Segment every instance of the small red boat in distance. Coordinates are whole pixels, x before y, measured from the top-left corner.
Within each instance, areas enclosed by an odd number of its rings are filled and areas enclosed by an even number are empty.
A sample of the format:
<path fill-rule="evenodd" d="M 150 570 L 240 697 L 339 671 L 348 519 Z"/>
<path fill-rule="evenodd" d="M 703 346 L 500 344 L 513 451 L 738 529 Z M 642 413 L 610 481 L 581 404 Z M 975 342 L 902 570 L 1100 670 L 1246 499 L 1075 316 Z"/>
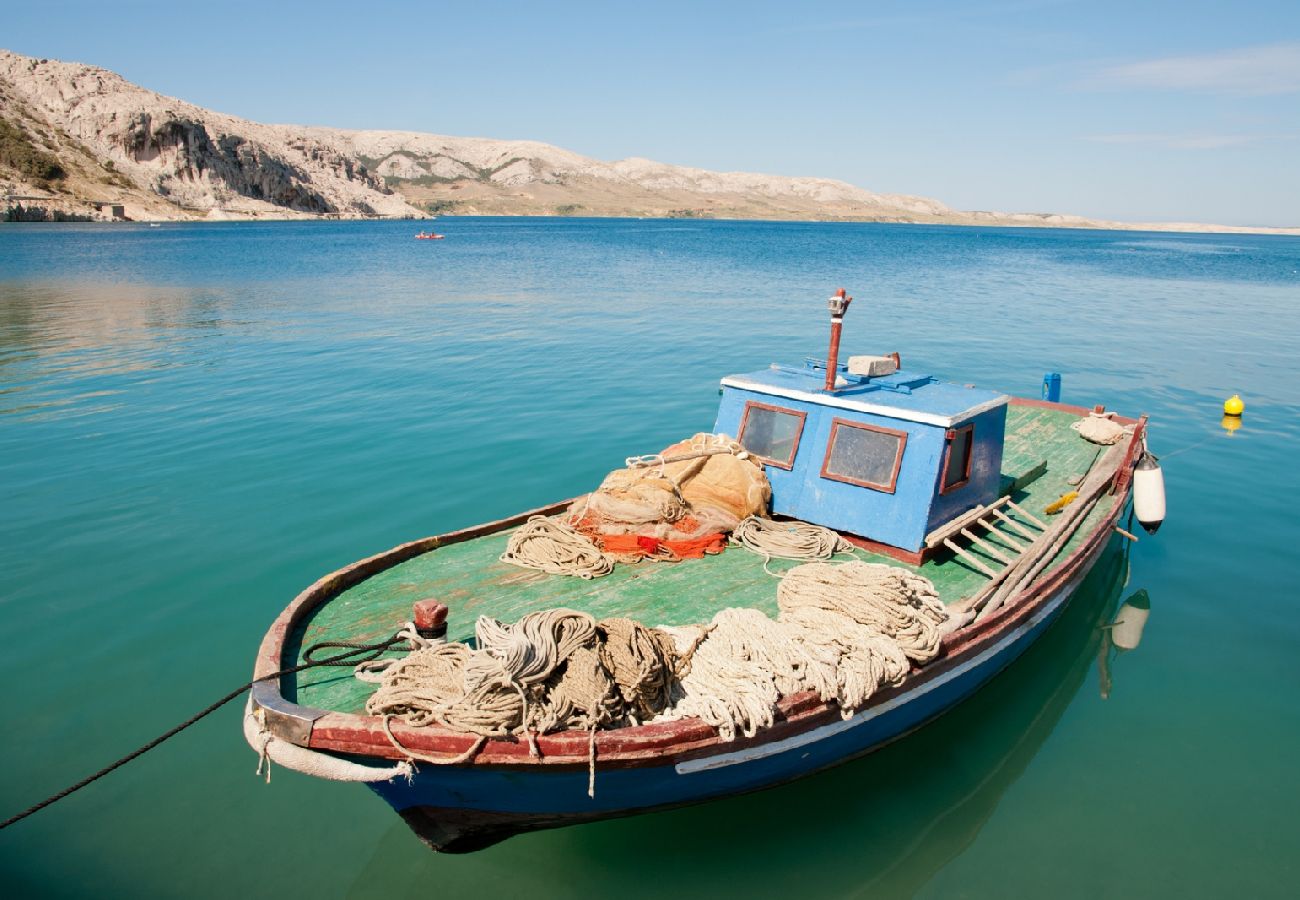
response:
<path fill-rule="evenodd" d="M 439 240 L 444 239 L 445 236 L 437 233 L 420 231 L 415 237 L 422 240 Z"/>

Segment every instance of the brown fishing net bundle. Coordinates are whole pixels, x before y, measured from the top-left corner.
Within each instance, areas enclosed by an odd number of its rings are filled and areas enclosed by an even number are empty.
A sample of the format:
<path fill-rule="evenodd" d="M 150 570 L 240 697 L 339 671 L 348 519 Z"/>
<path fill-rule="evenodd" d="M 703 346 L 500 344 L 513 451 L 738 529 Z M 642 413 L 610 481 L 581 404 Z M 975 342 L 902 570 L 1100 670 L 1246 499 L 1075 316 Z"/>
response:
<path fill-rule="evenodd" d="M 719 552 L 725 547 L 727 535 L 748 515 L 765 515 L 771 492 L 762 464 L 727 436 L 701 433 L 650 456 L 628 459 L 628 466 L 611 472 L 597 490 L 573 503 L 565 520 L 581 533 L 591 537 L 606 555 L 623 562 L 647 558 L 672 560 Z"/>

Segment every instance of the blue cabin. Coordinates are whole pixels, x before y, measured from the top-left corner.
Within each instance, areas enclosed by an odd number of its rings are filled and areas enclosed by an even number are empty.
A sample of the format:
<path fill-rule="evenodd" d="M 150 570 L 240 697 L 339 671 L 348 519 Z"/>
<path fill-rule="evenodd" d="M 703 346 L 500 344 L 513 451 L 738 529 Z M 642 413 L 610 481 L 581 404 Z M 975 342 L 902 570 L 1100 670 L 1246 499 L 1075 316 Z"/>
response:
<path fill-rule="evenodd" d="M 1000 393 L 943 382 L 930 375 L 900 370 L 888 357 L 853 357 L 837 370 L 834 390 L 825 390 L 826 362 L 808 359 L 803 367 L 775 365 L 766 370 L 724 378 L 715 432 L 735 435 L 746 449 L 763 461 L 772 486 L 772 513 L 815 523 L 919 556 L 927 534 L 966 511 L 998 499 L 1008 397 Z"/>

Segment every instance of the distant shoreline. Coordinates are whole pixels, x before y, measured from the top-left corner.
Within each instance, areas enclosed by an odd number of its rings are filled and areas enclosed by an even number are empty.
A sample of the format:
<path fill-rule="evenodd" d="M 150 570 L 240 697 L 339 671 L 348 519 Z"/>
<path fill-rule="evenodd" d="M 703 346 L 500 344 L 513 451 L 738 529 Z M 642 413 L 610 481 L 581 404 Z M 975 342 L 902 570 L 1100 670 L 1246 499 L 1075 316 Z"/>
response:
<path fill-rule="evenodd" d="M 1013 220 L 993 213 L 987 221 L 926 220 L 840 217 L 823 219 L 809 219 L 786 217 L 668 216 L 624 214 L 561 215 L 540 212 L 510 213 L 501 212 L 447 213 L 436 216 L 341 216 L 270 212 L 262 213 L 224 212 L 220 215 L 164 216 L 125 219 L 69 218 L 45 220 L 0 220 L 0 225 L 24 224 L 31 225 L 89 224 L 104 225 L 249 223 L 272 222 L 425 222 L 433 220 L 478 219 L 498 218 L 509 219 L 597 220 L 697 222 L 781 223 L 818 225 L 851 224 L 969 228 L 1009 228 L 1029 230 L 1100 231 L 1141 233 L 1211 235 L 1247 235 L 1300 237 L 1300 227 L 1242 226 L 1210 225 L 1195 223 L 1128 223 L 1097 220 L 1036 222 Z M 59 198 L 65 206 L 69 201 Z"/>

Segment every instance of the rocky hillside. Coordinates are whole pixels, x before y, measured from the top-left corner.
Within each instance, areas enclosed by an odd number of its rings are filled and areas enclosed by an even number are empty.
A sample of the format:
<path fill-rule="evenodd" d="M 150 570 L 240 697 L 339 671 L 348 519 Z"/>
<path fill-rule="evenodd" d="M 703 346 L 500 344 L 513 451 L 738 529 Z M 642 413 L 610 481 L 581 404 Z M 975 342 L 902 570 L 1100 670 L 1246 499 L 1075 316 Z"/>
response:
<path fill-rule="evenodd" d="M 539 142 L 450 137 L 415 132 L 363 131 L 255 123 L 154 93 L 98 67 L 28 57 L 0 50 L 0 199 L 0 217 L 19 218 L 106 218 L 118 204 L 127 218 L 258 217 L 416 217 L 433 213 L 685 217 L 880 221 L 966 224 L 1244 231 L 1252 229 L 1194 225 L 1128 225 L 1053 214 L 1017 214 L 955 211 L 937 200 L 898 194 L 879 194 L 837 180 L 705 171 L 635 158 L 606 163 Z"/>
<path fill-rule="evenodd" d="M 0 50 L 0 182 L 9 182 L 5 193 L 48 198 L 46 207 L 75 212 L 78 200 L 123 204 L 130 218 L 182 217 L 213 214 L 365 217 L 421 214 L 348 152 L 302 128 L 263 125 L 205 109 L 140 88 L 103 69 L 77 64 L 35 59 Z M 41 206 L 41 201 L 28 200 L 26 206 Z"/>

